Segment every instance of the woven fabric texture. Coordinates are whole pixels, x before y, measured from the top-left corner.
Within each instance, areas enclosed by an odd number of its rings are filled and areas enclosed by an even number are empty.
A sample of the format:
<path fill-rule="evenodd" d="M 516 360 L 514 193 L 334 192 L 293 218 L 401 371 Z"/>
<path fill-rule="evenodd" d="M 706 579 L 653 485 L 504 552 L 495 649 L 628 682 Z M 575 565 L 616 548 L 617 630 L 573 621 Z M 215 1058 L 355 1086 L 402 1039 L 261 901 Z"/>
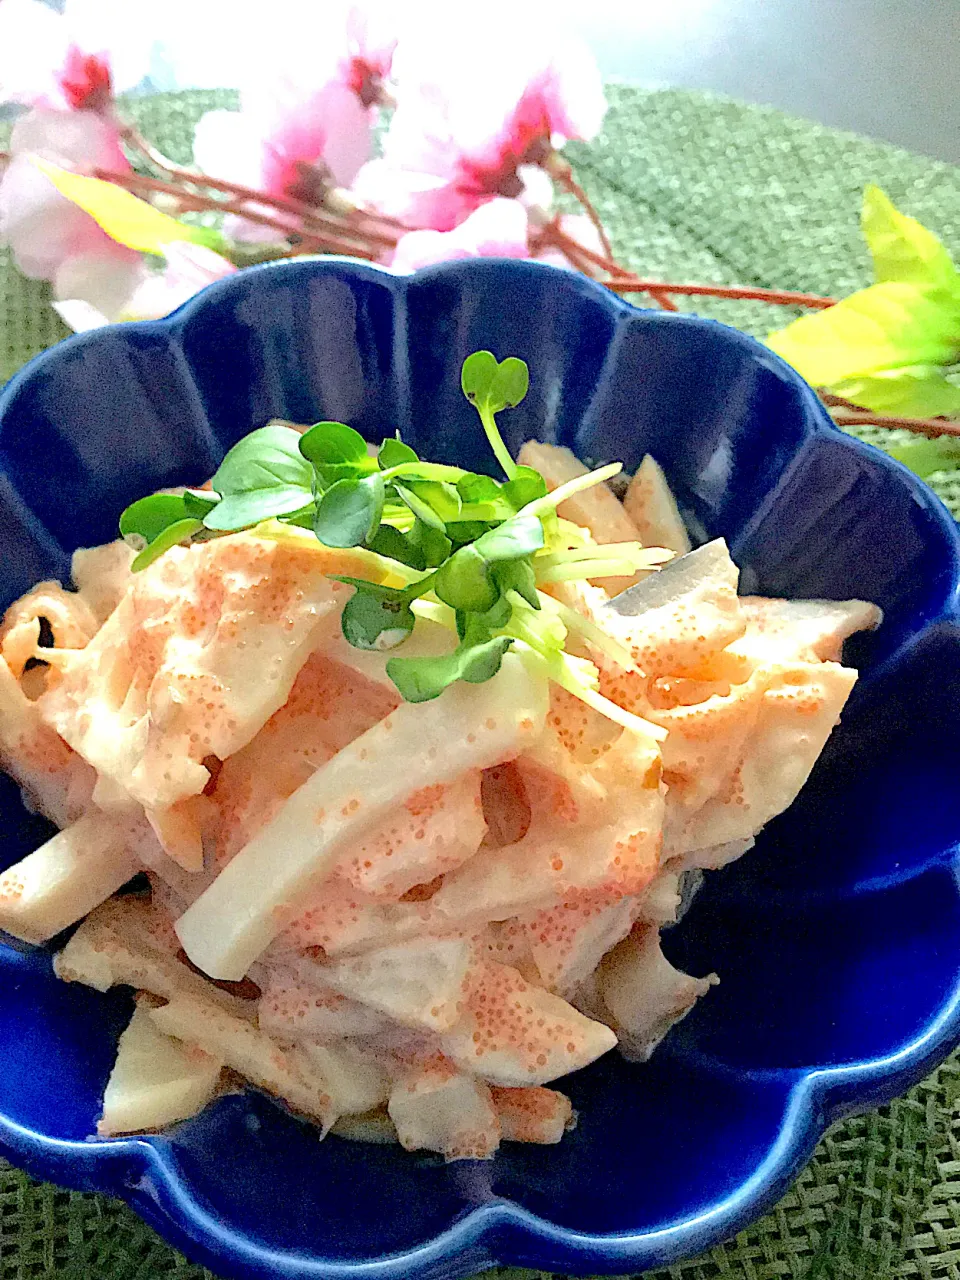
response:
<path fill-rule="evenodd" d="M 879 143 L 786 117 L 773 110 L 680 91 L 648 91 L 615 83 L 608 88 L 611 108 L 602 138 L 588 147 L 570 148 L 579 173 L 605 220 L 621 262 L 644 274 L 665 279 L 754 284 L 839 295 L 870 281 L 869 261 L 857 227 L 863 184 L 877 181 L 903 209 L 933 228 L 960 258 L 960 171 Z M 960 1280 L 960 1060 L 954 1056 L 902 1100 L 837 1126 L 826 1136 L 794 1186 L 772 1212 L 730 1241 L 689 1262 L 650 1275 L 658 1280 L 889 1280 Z M 212 1280 L 211 1273 L 184 1260 L 119 1202 L 38 1184 L 0 1161 L 0 1280 Z M 50 308 L 47 287 L 21 278 L 0 250 L 0 382 L 66 332 Z M 189 159 L 193 124 L 205 109 L 230 103 L 229 94 L 193 94 L 144 98 L 131 107 L 145 133 L 181 162 Z M 687 306 L 762 336 L 794 314 L 765 304 L 700 300 Z M 930 483 L 960 516 L 960 479 L 941 474 Z M 499 1280 L 539 1280 L 540 1274 L 507 1269 L 486 1274 Z M 902 433 L 861 432 L 874 443 L 896 442 Z"/>

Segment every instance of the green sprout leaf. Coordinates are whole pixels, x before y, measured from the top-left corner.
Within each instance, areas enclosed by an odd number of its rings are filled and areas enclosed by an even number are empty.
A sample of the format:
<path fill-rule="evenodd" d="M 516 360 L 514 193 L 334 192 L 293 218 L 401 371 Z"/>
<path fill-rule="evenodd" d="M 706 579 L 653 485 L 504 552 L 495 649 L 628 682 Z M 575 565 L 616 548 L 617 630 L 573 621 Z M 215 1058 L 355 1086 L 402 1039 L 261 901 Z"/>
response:
<path fill-rule="evenodd" d="M 508 357 L 499 364 L 495 377 L 488 392 L 490 407 L 493 412 L 498 412 L 503 408 L 516 407 L 525 397 L 529 388 L 529 371 L 525 362 L 516 357 Z"/>
<path fill-rule="evenodd" d="M 487 350 L 478 350 L 464 360 L 461 370 L 461 388 L 466 398 L 475 405 L 488 404 L 489 394 L 497 374 L 499 365 L 493 353 Z"/>
<path fill-rule="evenodd" d="M 383 441 L 378 452 L 377 461 L 381 470 L 387 470 L 400 465 L 419 462 L 418 456 L 414 450 L 397 438 L 388 438 Z"/>
<path fill-rule="evenodd" d="M 138 572 L 145 568 L 174 546 L 189 542 L 203 527 L 199 520 L 192 518 L 185 518 L 170 524 L 137 555 L 131 565 L 131 572 Z"/>
<path fill-rule="evenodd" d="M 188 490 L 183 493 L 183 499 L 186 513 L 201 520 L 220 500 L 218 494 L 204 490 Z"/>
<path fill-rule="evenodd" d="M 372 460 L 368 455 L 366 441 L 357 431 L 343 423 L 331 421 L 325 421 L 316 424 L 298 438 L 299 451 L 305 459 L 319 468 L 331 465 L 344 465 L 365 469 Z"/>
<path fill-rule="evenodd" d="M 490 530 L 479 538 L 473 545 L 490 563 L 517 559 L 531 555 L 542 548 L 544 544 L 543 530 L 539 519 L 533 515 L 516 517 Z"/>
<path fill-rule="evenodd" d="M 529 385 L 529 373 L 526 363 L 515 357 L 508 357 L 500 363 L 490 351 L 481 350 L 466 358 L 461 369 L 461 386 L 465 397 L 479 408 L 488 409 L 492 414 L 517 405 L 526 397 Z"/>
<path fill-rule="evenodd" d="M 490 351 L 482 350 L 466 357 L 461 370 L 461 387 L 465 396 L 476 408 L 489 443 L 498 461 L 510 480 L 517 473 L 517 466 L 503 441 L 496 424 L 495 414 L 505 408 L 513 408 L 525 398 L 529 385 L 529 375 L 526 363 L 515 357 L 508 357 L 500 363 Z"/>
<path fill-rule="evenodd" d="M 444 563 L 452 552 L 452 542 L 445 532 L 442 532 L 418 519 L 408 536 L 410 544 L 418 551 L 422 559 L 424 567 L 434 568 Z"/>
<path fill-rule="evenodd" d="M 449 655 L 427 658 L 390 658 L 386 665 L 386 671 L 405 701 L 416 703 L 435 699 L 451 684 L 459 680 L 471 683 L 482 683 L 491 678 L 499 671 L 504 654 L 513 642 L 512 638 L 500 636 L 476 645 L 462 645 Z"/>
<path fill-rule="evenodd" d="M 438 598 L 455 609 L 473 612 L 485 612 L 494 606 L 501 594 L 492 576 L 490 563 L 477 549 L 477 543 L 472 543 L 461 548 L 438 569 L 434 590 Z"/>
<path fill-rule="evenodd" d="M 398 495 L 421 522 L 440 533 L 444 533 L 447 520 L 455 520 L 459 517 L 462 503 L 455 487 L 445 482 L 412 480 L 403 483 L 395 480 L 394 487 Z"/>
<path fill-rule="evenodd" d="M 184 496 L 158 493 L 134 502 L 124 510 L 120 518 L 119 527 L 121 536 L 139 551 L 153 542 L 170 526 L 185 519 L 189 515 Z"/>
<path fill-rule="evenodd" d="M 494 578 L 501 592 L 505 594 L 513 590 L 536 610 L 541 608 L 540 601 L 537 592 L 537 580 L 533 566 L 527 558 L 498 564 L 494 570 Z"/>
<path fill-rule="evenodd" d="M 502 486 L 491 477 L 482 474 L 468 473 L 458 481 L 456 487 L 463 504 L 472 504 L 495 503 L 501 498 Z M 525 467 L 517 470 L 527 470 Z"/>
<path fill-rule="evenodd" d="M 517 511 L 531 502 L 546 495 L 547 491 L 546 483 L 542 475 L 534 469 L 526 466 L 518 466 L 512 479 L 502 486 L 502 494 Z"/>
<path fill-rule="evenodd" d="M 314 530 L 318 539 L 326 546 L 340 548 L 357 546 L 374 538 L 379 528 L 385 501 L 385 484 L 379 472 L 360 478 L 350 478 L 339 480 L 323 493 L 318 501 L 314 519 Z"/>
<path fill-rule="evenodd" d="M 304 489 L 309 497 L 312 481 L 312 469 L 301 454 L 299 448 L 301 437 L 294 429 L 284 426 L 272 424 L 249 433 L 230 449 L 211 481 L 212 489 L 223 497 L 278 487 L 298 487 Z"/>
<path fill-rule="evenodd" d="M 434 590 L 437 597 L 455 609 L 484 613 L 495 605 L 501 593 L 493 572 L 494 567 L 499 563 L 521 559 L 542 548 L 544 543 L 542 526 L 537 518 L 520 516 L 490 530 L 475 541 L 459 549 L 438 569 Z"/>
<path fill-rule="evenodd" d="M 339 576 L 338 580 L 358 588 L 344 607 L 341 618 L 341 626 L 344 637 L 354 648 L 382 651 L 394 648 L 405 640 L 413 630 L 416 619 L 410 607 L 409 591 L 390 588 L 351 578 Z"/>
<path fill-rule="evenodd" d="M 444 526 L 449 522 L 459 519 L 462 508 L 462 503 L 456 487 L 450 483 L 433 480 L 405 479 L 403 485 L 405 494 L 404 499 L 410 506 L 409 498 L 411 494 L 417 499 L 421 507 L 425 504 L 434 513 Z"/>
<path fill-rule="evenodd" d="M 512 618 L 513 606 L 509 600 L 502 596 L 490 609 L 482 613 L 457 611 L 456 616 L 457 631 L 461 641 L 469 645 L 482 643 L 491 638 L 493 633 L 505 628 Z"/>
<path fill-rule="evenodd" d="M 202 519 L 205 529 L 222 533 L 239 531 L 268 519 L 274 519 L 297 514 L 311 507 L 310 492 L 300 487 L 278 485 L 276 486 L 228 495 L 209 509 Z"/>
<path fill-rule="evenodd" d="M 370 549 L 381 555 L 422 571 L 427 566 L 420 546 L 414 545 L 410 537 L 391 525 L 382 523 L 372 539 L 368 543 Z"/>

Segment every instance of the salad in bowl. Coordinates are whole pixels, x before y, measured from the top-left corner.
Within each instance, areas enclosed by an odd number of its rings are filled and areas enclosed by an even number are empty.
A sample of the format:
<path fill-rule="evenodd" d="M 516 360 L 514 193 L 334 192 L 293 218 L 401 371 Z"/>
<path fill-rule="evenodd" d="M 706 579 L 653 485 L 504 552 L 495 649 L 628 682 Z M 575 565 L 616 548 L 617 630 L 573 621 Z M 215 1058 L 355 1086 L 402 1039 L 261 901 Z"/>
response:
<path fill-rule="evenodd" d="M 105 1090 L 98 1135 L 155 1130 L 191 1117 L 239 1075 L 327 1131 L 460 1159 L 490 1159 L 502 1140 L 555 1144 L 575 1121 L 569 1097 L 547 1087 L 618 1046 L 641 1062 L 717 977 L 682 974 L 661 954 L 659 928 L 675 920 L 689 876 L 734 862 L 796 797 L 840 715 L 857 675 L 839 662 L 844 639 L 881 621 L 871 603 L 739 598 L 737 570 L 721 538 L 693 551 L 663 472 L 649 454 L 619 500 L 607 486 L 621 464 L 588 471 L 568 449 L 530 441 L 512 459 L 495 416 L 525 398 L 529 372 L 522 361 L 477 351 L 459 375 L 505 479 L 422 458 L 396 434 L 374 449 L 346 423 L 268 424 L 236 443 L 206 487 L 143 497 L 121 515 L 119 540 L 73 554 L 74 590 L 46 581 L 9 606 L 0 632 L 1 760 L 32 805 L 62 829 L 0 876 L 0 927 L 25 942 L 46 943 L 86 916 L 53 961 L 57 977 L 102 991 L 125 984 L 139 995 Z M 150 893 L 115 895 L 142 871 Z"/>
<path fill-rule="evenodd" d="M 905 818 L 885 778 L 929 736 L 932 680 L 952 642 L 957 537 L 932 498 L 893 464 L 831 429 L 797 378 L 746 339 L 703 321 L 638 314 L 589 284 L 528 263 L 448 267 L 405 281 L 348 263 L 261 268 L 215 288 L 168 321 L 78 338 L 26 370 L 0 404 L 0 441 L 9 489 L 7 607 L 0 630 L 0 761 L 9 781 L 9 865 L 0 878 L 0 926 L 7 936 L 0 1033 L 31 1047 L 0 1095 L 0 1140 L 28 1167 L 71 1184 L 119 1191 L 188 1252 L 240 1275 L 358 1275 L 374 1260 L 388 1275 L 467 1274 L 493 1260 L 614 1271 L 679 1256 L 738 1226 L 784 1186 L 828 1117 L 881 1096 L 913 1077 L 955 1038 L 956 969 L 944 959 L 957 911 L 949 892 L 950 813 L 913 830 L 913 855 L 902 855 Z M 79 523 L 44 488 L 17 440 L 63 432 L 64 396 L 80 386 L 61 469 L 76 476 Z M 170 422 L 165 451 L 138 450 L 105 407 L 101 371 L 135 371 L 134 418 Z M 626 395 L 640 367 L 662 378 L 638 408 Z M 552 331 L 569 313 L 563 361 L 529 318 Z M 873 512 L 875 542 L 851 535 L 852 510 Z M 308 348 L 293 316 L 328 312 Z M 697 376 L 701 397 L 684 411 L 675 391 Z M 223 377 L 225 359 L 250 361 L 247 381 Z M 302 361 L 282 347 L 296 332 Z"/>

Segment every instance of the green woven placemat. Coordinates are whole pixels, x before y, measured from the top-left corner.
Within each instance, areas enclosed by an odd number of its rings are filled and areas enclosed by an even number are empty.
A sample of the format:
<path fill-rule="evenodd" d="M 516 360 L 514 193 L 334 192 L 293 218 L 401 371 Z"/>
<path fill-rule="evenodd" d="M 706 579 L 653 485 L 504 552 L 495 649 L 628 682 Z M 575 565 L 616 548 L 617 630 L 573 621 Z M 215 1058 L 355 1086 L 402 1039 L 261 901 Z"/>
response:
<path fill-rule="evenodd" d="M 651 92 L 613 84 L 607 128 L 598 143 L 577 150 L 578 167 L 612 234 L 618 254 L 632 268 L 665 278 L 749 283 L 837 294 L 869 282 L 869 263 L 857 229 L 860 196 L 865 182 L 879 182 L 905 210 L 923 219 L 960 257 L 960 173 L 950 166 L 759 108 L 680 91 Z M 920 1277 L 930 1280 L 960 1280 L 960 1063 L 955 1056 L 902 1100 L 834 1128 L 778 1207 L 735 1239 L 690 1262 L 655 1274 L 660 1280 L 749 1280 Z M 188 1263 L 118 1202 L 39 1184 L 0 1163 L 0 1280 L 200 1280 L 211 1274 Z M 43 288 L 20 278 L 0 251 L 0 383 L 34 353 L 64 336 Z M 226 102 L 224 95 L 192 94 L 144 99 L 135 108 L 144 129 L 176 157 L 187 161 L 193 122 L 202 111 Z M 758 304 L 717 302 L 695 308 L 760 335 L 791 314 Z M 960 515 L 960 482 L 932 476 L 933 486 Z M 502 1280 L 535 1274 L 501 1270 Z"/>

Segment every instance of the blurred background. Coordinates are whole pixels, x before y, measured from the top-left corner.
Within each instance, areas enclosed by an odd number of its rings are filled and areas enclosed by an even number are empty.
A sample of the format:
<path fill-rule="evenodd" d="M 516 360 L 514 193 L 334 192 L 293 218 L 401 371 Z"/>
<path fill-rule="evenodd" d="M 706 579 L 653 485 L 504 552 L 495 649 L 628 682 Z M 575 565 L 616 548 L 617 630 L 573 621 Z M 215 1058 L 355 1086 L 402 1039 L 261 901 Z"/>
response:
<path fill-rule="evenodd" d="M 592 46 L 604 76 L 635 79 L 652 86 L 707 90 L 774 107 L 835 127 L 857 131 L 951 162 L 960 162 L 960 0 L 591 0 L 575 4 L 560 0 L 572 22 Z"/>
<path fill-rule="evenodd" d="M 777 108 L 834 127 L 865 134 L 946 161 L 960 163 L 960 0 L 550 0 L 515 0 L 541 6 L 547 22 L 555 14 L 586 39 L 605 78 L 627 79 L 651 88 L 674 87 L 703 90 Z M 129 0 L 167 25 L 194 22 L 203 8 L 213 20 L 212 39 L 197 41 L 195 66 L 157 66 L 150 84 L 154 89 L 231 86 L 231 28 L 235 38 L 264 18 L 261 0 L 163 0 Z M 462 21 L 466 33 L 476 11 L 462 0 L 455 7 L 444 2 L 438 22 Z M 436 8 L 436 0 L 396 0 L 398 10 Z M 322 4 L 324 0 L 303 0 L 303 4 Z M 63 0 L 46 0 L 57 9 Z"/>
<path fill-rule="evenodd" d="M 604 77 L 628 79 L 652 88 L 669 87 L 704 90 L 774 107 L 831 126 L 864 134 L 943 160 L 960 162 L 960 0 L 550 0 L 513 0 L 540 7 L 545 23 L 561 17 L 590 44 Z M 198 88 L 230 85 L 229 35 L 220 21 L 213 38 L 196 43 L 196 65 L 188 70 Z M 462 22 L 466 41 L 478 9 L 462 0 L 453 5 L 435 0 L 396 0 L 398 11 L 440 11 L 439 22 Z M 201 8 L 223 13 L 222 0 L 167 0 L 153 10 L 170 22 L 178 12 L 190 23 Z M 230 25 L 237 36 L 248 22 L 263 21 L 260 0 L 231 0 Z M 182 87 L 183 69 L 156 68 L 156 88 Z M 324 0 L 303 0 L 304 4 L 322 4 Z"/>

